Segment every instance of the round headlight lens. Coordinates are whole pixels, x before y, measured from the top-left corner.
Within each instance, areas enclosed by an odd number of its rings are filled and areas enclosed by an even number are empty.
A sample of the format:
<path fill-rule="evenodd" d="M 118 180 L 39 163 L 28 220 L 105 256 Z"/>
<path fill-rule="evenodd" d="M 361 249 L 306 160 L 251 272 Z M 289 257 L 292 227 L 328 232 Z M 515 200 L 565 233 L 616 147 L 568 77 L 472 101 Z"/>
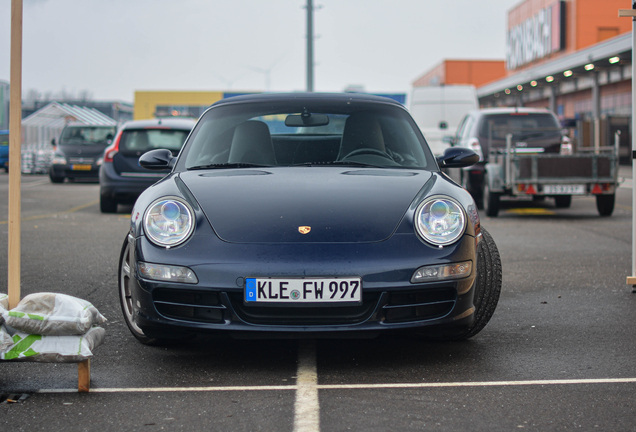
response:
<path fill-rule="evenodd" d="M 161 198 L 153 203 L 149 206 L 144 219 L 144 229 L 147 235 L 153 243 L 166 247 L 175 246 L 184 242 L 191 234 L 194 228 L 193 212 L 187 203 L 177 198 Z"/>
<path fill-rule="evenodd" d="M 464 232 L 466 225 L 466 219 L 465 214 L 460 204 L 448 197 L 437 196 L 429 198 L 420 204 L 415 214 L 415 224 L 417 231 L 424 240 L 436 245 L 447 245 L 456 241 Z"/>

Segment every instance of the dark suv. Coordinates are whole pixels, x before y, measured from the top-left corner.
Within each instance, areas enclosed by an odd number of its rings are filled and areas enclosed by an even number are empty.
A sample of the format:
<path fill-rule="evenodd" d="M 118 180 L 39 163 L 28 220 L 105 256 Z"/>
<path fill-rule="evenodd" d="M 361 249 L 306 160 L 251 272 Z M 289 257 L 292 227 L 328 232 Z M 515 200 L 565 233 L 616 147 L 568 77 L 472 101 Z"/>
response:
<path fill-rule="evenodd" d="M 571 154 L 571 146 L 568 138 L 564 135 L 558 119 L 554 113 L 546 109 L 532 108 L 489 108 L 470 112 L 462 120 L 459 125 L 453 142 L 454 146 L 470 148 L 480 156 L 480 162 L 461 171 L 461 185 L 471 193 L 481 210 L 483 202 L 483 183 L 485 168 L 491 149 L 504 149 L 506 145 L 506 136 L 512 133 L 512 142 L 519 148 L 529 151 L 534 151 L 544 153 L 552 153 Z"/>
<path fill-rule="evenodd" d="M 53 139 L 52 143 L 55 147 L 52 163 L 49 169 L 50 180 L 54 183 L 61 183 L 67 178 L 71 179 L 80 178 L 97 180 L 99 167 L 105 148 L 111 144 L 116 132 L 116 125 L 113 121 L 113 125 L 100 125 L 70 124 L 65 126 L 57 143 Z"/>
<path fill-rule="evenodd" d="M 170 169 L 158 171 L 145 169 L 139 166 L 139 156 L 148 151 L 158 149 L 169 149 L 175 157 L 179 152 L 195 123 L 194 119 L 184 119 L 162 118 L 162 119 L 131 121 L 124 124 L 117 134 L 111 146 L 106 149 L 99 173 L 100 187 L 100 208 L 103 213 L 116 213 L 118 203 L 127 204 L 132 204 L 143 191 L 169 173 Z"/>

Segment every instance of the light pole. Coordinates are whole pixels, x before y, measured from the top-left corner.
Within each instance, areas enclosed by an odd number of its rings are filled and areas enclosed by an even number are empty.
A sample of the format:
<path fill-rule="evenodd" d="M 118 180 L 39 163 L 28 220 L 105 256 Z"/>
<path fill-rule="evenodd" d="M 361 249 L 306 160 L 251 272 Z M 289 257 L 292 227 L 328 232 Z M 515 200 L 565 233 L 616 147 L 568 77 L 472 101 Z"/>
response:
<path fill-rule="evenodd" d="M 314 40 L 313 29 L 313 0 L 307 0 L 307 47 L 306 52 L 307 56 L 306 87 L 307 92 L 314 92 L 314 63 L 313 44 Z"/>

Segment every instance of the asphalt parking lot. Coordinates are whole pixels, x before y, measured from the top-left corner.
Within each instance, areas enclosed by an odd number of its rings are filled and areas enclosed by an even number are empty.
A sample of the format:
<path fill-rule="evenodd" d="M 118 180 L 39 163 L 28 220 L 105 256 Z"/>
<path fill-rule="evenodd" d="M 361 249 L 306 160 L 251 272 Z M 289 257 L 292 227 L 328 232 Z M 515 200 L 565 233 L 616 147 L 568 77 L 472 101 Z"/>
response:
<path fill-rule="evenodd" d="M 118 214 L 102 215 L 99 211 L 97 183 L 51 184 L 46 176 L 22 176 L 22 295 L 40 291 L 62 292 L 89 300 L 108 318 L 106 343 L 97 350 L 92 361 L 92 388 L 90 394 L 77 394 L 77 365 L 22 363 L 0 363 L 0 430 L 128 430 L 335 431 L 436 430 L 443 431 L 578 430 L 634 431 L 636 412 L 632 398 L 636 388 L 636 297 L 624 281 L 631 272 L 631 178 L 618 190 L 616 210 L 611 218 L 598 217 L 593 198 L 574 198 L 571 209 L 555 209 L 552 200 L 539 203 L 506 203 L 499 217 L 481 220 L 497 242 L 503 262 L 503 289 L 498 308 L 490 324 L 472 340 L 456 343 L 433 343 L 406 336 L 361 340 L 228 340 L 209 337 L 167 347 L 142 346 L 129 334 L 120 313 L 117 295 L 117 265 L 120 248 L 128 228 L 130 207 L 120 207 Z M 7 175 L 0 172 L 0 274 L 7 274 Z M 2 403 L 8 395 L 29 395 L 20 403 Z M 6 278 L 0 280 L 0 292 L 6 292 Z M 621 169 L 621 176 L 630 177 L 629 170 Z"/>

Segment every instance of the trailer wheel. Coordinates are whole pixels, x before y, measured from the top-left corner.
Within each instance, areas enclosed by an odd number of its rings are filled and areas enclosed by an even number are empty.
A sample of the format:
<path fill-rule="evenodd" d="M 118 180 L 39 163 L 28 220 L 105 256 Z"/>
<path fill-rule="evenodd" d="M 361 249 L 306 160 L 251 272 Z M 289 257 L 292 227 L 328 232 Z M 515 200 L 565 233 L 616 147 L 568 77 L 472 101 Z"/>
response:
<path fill-rule="evenodd" d="M 601 217 L 602 216 L 611 216 L 613 212 L 615 203 L 615 194 L 608 195 L 596 195 L 596 201 L 597 209 Z"/>
<path fill-rule="evenodd" d="M 483 192 L 482 196 L 483 200 L 483 207 L 485 212 L 487 216 L 492 217 L 497 217 L 498 215 L 500 204 L 500 193 L 491 192 L 489 186 L 489 179 L 488 174 L 486 174 L 483 181 Z"/>
<path fill-rule="evenodd" d="M 569 208 L 571 205 L 572 200 L 572 196 L 570 195 L 557 195 L 559 196 L 555 196 L 555 204 L 557 208 Z"/>

